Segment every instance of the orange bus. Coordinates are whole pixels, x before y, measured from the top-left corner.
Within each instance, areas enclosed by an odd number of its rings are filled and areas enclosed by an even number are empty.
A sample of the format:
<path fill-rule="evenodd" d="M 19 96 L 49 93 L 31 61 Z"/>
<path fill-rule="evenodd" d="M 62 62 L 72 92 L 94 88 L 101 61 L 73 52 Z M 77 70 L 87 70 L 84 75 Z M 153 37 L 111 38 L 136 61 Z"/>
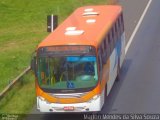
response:
<path fill-rule="evenodd" d="M 123 15 L 121 6 L 117 5 L 99 5 L 97 6 L 89 6 L 81 7 L 77 9 L 60 25 L 39 44 L 36 50 L 36 55 L 32 59 L 31 67 L 35 74 L 36 80 L 36 85 L 37 107 L 41 112 L 88 112 L 101 111 L 105 101 L 105 98 L 108 96 L 115 81 L 118 77 L 120 73 L 120 69 L 124 60 L 125 54 L 125 35 L 124 28 Z"/>

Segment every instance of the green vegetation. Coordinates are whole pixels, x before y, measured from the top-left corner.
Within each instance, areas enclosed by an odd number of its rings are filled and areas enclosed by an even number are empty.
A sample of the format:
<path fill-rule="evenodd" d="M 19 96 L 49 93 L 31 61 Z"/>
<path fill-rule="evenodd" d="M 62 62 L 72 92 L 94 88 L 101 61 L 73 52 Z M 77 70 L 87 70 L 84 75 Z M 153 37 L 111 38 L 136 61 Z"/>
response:
<path fill-rule="evenodd" d="M 33 105 L 34 105 L 36 100 L 35 97 L 35 93 L 34 91 L 35 87 L 33 83 L 33 80 L 34 78 L 30 76 L 32 75 L 31 72 L 29 73 L 22 78 L 20 82 L 16 84 L 12 90 L 8 93 L 6 95 L 0 102 L 0 113 L 4 113 L 17 114 L 23 114 L 28 113 L 28 109 L 29 111 Z"/>
<path fill-rule="evenodd" d="M 48 33 L 46 31 L 46 16 L 50 14 L 56 14 L 60 17 L 59 18 L 60 23 L 65 18 L 75 9 L 79 6 L 97 4 L 103 4 L 107 3 L 107 0 L 66 0 L 53 0 L 35 0 L 31 1 L 25 0 L 1 0 L 0 3 L 0 79 L 1 77 L 0 84 L 0 92 L 9 82 L 9 81 L 16 77 L 18 75 L 30 64 L 31 54 L 35 49 L 37 44 L 46 37 Z"/>
<path fill-rule="evenodd" d="M 50 14 L 57 14 L 59 17 L 59 23 L 63 20 L 75 9 L 79 6 L 88 5 L 103 4 L 107 4 L 109 0 L 51 0 L 31 0 L 33 1 L 27 0 L 1 0 L 0 3 L 0 93 L 8 83 L 22 72 L 30 63 L 31 55 L 40 41 L 42 41 L 48 34 L 46 31 L 46 16 Z M 34 78 L 30 73 L 29 73 L 24 79 L 22 83 L 17 84 L 15 88 L 11 91 L 8 94 L 5 98 L 0 101 L 0 113 L 27 113 L 27 112 L 35 102 Z"/>

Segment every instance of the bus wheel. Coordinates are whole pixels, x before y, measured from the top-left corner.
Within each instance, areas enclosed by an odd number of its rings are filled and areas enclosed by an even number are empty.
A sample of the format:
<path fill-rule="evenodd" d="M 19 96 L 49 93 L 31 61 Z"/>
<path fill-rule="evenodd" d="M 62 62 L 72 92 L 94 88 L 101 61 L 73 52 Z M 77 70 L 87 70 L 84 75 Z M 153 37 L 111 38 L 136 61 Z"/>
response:
<path fill-rule="evenodd" d="M 116 81 L 119 81 L 120 79 L 120 65 L 118 63 L 117 74 Z"/>

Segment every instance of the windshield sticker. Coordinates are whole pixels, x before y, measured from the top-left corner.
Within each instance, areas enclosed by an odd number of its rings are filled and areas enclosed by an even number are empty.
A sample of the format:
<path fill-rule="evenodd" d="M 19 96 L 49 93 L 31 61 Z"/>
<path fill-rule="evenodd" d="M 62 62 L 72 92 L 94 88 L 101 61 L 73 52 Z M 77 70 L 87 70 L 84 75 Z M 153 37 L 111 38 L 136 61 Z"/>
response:
<path fill-rule="evenodd" d="M 67 83 L 67 88 L 70 89 L 75 88 L 74 83 L 70 81 L 65 82 Z"/>

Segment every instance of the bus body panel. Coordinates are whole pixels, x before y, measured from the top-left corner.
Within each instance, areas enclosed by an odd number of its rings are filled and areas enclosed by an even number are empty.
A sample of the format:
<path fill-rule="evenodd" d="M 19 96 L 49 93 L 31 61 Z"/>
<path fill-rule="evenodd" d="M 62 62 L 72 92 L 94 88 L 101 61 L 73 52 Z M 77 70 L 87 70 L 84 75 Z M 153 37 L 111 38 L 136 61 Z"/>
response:
<path fill-rule="evenodd" d="M 109 59 L 110 61 L 110 68 L 109 75 L 109 79 L 107 83 L 107 96 L 108 96 L 113 85 L 116 77 L 117 75 L 117 62 L 118 64 L 117 60 L 117 56 L 116 53 L 117 55 L 116 49 L 115 47 Z"/>
<path fill-rule="evenodd" d="M 110 66 L 109 79 L 107 83 L 107 96 L 108 96 L 111 90 L 111 88 L 112 88 L 117 76 L 118 62 L 120 65 L 120 69 L 122 65 L 124 60 L 125 54 L 125 33 L 123 33 L 120 38 L 116 44 L 114 49 L 109 59 L 110 61 Z"/>

